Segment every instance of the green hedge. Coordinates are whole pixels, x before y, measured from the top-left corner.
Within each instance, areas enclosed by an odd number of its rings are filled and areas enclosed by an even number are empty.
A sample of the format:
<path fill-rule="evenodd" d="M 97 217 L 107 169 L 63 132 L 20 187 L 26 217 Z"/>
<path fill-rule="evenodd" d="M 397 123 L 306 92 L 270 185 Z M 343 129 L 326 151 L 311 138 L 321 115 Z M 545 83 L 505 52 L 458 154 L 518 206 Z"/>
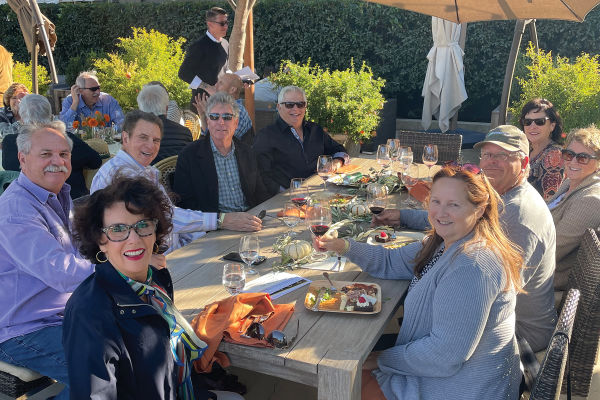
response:
<path fill-rule="evenodd" d="M 305 0 L 294 2 L 287 0 L 260 0 L 255 7 L 255 55 L 256 69 L 260 74 L 266 66 L 278 66 L 281 59 L 304 62 L 310 57 L 314 63 L 334 69 L 342 69 L 348 66 L 351 56 L 358 65 L 364 60 L 373 70 L 374 74 L 386 80 L 385 95 L 398 99 L 398 117 L 420 118 L 422 104 L 421 91 L 427 64 L 426 56 L 432 44 L 430 17 L 406 11 L 357 0 Z M 225 1 L 202 1 L 187 2 L 143 3 L 118 4 L 114 3 L 40 4 L 41 10 L 57 25 L 58 41 L 55 55 L 58 71 L 71 77 L 80 69 L 89 64 L 86 60 L 90 52 L 102 53 L 115 50 L 116 38 L 130 35 L 132 25 L 154 29 L 173 37 L 185 37 L 189 43 L 199 37 L 205 29 L 203 14 L 206 9 L 215 5 L 230 9 Z M 465 76 L 469 97 L 460 112 L 460 120 L 483 121 L 489 120 L 491 110 L 499 104 L 504 72 L 514 30 L 514 21 L 469 23 L 466 42 Z M 541 48 L 570 58 L 585 52 L 592 54 L 600 54 L 600 8 L 591 12 L 584 23 L 553 21 L 538 21 L 538 32 Z M 26 61 L 28 55 L 14 14 L 6 4 L 0 7 L 0 42 L 15 54 L 15 60 Z"/>

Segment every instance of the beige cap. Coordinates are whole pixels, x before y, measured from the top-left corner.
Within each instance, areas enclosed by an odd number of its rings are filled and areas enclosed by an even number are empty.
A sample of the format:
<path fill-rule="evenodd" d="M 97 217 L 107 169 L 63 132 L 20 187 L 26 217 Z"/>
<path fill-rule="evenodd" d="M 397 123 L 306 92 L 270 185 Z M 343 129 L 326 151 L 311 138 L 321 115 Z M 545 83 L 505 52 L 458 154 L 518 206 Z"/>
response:
<path fill-rule="evenodd" d="M 517 127 L 510 125 L 501 125 L 490 130 L 483 141 L 477 143 L 472 147 L 477 150 L 486 143 L 490 143 L 495 144 L 508 151 L 513 152 L 522 151 L 525 155 L 529 155 L 529 143 L 525 134 Z"/>

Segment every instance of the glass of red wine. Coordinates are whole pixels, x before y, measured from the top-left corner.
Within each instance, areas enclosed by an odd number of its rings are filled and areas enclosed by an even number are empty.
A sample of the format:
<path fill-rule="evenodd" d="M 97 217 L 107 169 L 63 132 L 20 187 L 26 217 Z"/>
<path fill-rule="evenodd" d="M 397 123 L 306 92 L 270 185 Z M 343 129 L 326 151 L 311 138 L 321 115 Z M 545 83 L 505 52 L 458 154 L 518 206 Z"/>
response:
<path fill-rule="evenodd" d="M 306 186 L 303 178 L 293 178 L 290 183 L 290 200 L 296 207 L 301 208 L 306 205 L 308 200 L 309 194 L 308 187 Z"/>
<path fill-rule="evenodd" d="M 306 215 L 306 221 L 310 231 L 315 238 L 323 236 L 330 228 L 332 221 L 331 209 L 327 203 L 317 203 L 319 204 L 314 204 L 307 208 Z M 326 259 L 327 257 L 326 249 L 322 248 L 318 248 L 319 252 L 315 253 L 311 256 L 311 261 L 320 261 Z"/>
<path fill-rule="evenodd" d="M 367 205 L 372 213 L 376 215 L 380 214 L 386 208 L 387 204 L 387 186 L 377 183 L 371 183 L 366 187 L 367 193 Z"/>

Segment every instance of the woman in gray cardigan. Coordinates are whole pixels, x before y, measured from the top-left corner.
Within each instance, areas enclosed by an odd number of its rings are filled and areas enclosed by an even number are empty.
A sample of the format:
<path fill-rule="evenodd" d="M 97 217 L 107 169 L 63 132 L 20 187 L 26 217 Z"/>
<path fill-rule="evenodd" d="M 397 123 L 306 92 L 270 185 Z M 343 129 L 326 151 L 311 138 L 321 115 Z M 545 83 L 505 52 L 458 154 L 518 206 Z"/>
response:
<path fill-rule="evenodd" d="M 345 255 L 373 276 L 386 279 L 412 279 L 404 304 L 404 318 L 395 346 L 380 352 L 375 363 L 370 356 L 363 366 L 363 399 L 479 399 L 496 400 L 517 399 L 521 377 L 515 333 L 515 312 L 516 292 L 520 289 L 519 270 L 522 266 L 522 259 L 517 250 L 518 246 L 511 243 L 501 230 L 498 220 L 498 196 L 476 166 L 466 166 L 455 168 L 444 168 L 434 176 L 429 205 L 428 216 L 433 229 L 422 242 L 391 250 L 347 240 L 324 237 L 315 244 Z M 373 375 L 378 385 L 368 382 Z M 372 369 L 372 375 L 365 374 L 364 369 Z"/>
<path fill-rule="evenodd" d="M 567 139 L 567 148 L 562 150 L 562 156 L 565 163 L 565 179 L 554 196 L 549 199 L 548 203 L 556 229 L 556 266 L 554 280 L 555 290 L 562 291 L 566 288 L 571 267 L 577 263 L 576 255 L 582 238 L 587 228 L 597 229 L 600 225 L 600 176 L 599 172 L 600 164 L 600 130 L 593 125 L 572 131 Z"/>

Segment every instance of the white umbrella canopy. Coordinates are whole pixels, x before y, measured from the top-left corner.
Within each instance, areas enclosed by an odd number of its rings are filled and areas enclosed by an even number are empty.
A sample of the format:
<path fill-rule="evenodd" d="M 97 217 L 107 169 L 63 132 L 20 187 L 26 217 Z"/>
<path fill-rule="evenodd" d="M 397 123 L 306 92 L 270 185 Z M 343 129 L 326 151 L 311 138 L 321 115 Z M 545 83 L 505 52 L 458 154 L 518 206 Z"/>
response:
<path fill-rule="evenodd" d="M 576 21 L 581 22 L 585 17 L 600 1 L 596 0 L 367 0 L 367 1 L 391 6 L 437 17 L 457 23 L 498 20 L 533 19 L 550 19 Z"/>
<path fill-rule="evenodd" d="M 465 87 L 463 57 L 464 53 L 459 44 L 459 40 L 461 32 L 461 26 L 457 24 L 434 17 L 432 17 L 433 46 L 427 56 L 429 62 L 422 92 L 424 99 L 421 125 L 428 130 L 432 121 L 432 116 L 436 117 L 442 133 L 448 131 L 451 117 L 457 112 L 461 105 L 468 97 Z"/>

